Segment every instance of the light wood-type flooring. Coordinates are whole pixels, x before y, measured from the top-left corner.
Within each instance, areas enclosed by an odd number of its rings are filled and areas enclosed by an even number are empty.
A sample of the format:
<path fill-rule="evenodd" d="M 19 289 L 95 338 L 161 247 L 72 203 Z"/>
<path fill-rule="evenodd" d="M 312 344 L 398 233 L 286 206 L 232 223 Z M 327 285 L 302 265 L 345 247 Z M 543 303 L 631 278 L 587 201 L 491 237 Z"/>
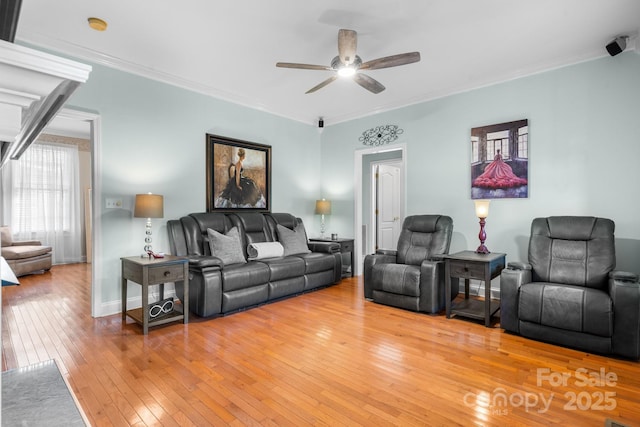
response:
<path fill-rule="evenodd" d="M 21 277 L 22 285 L 2 288 L 2 370 L 20 367 L 55 358 L 93 426 L 224 426 L 229 425 L 326 426 L 429 425 L 496 426 L 521 425 L 604 426 L 607 418 L 629 426 L 640 426 L 640 363 L 584 353 L 507 334 L 498 327 L 488 328 L 474 321 L 415 313 L 364 301 L 361 277 L 345 279 L 335 286 L 219 318 L 205 320 L 192 315 L 189 325 L 176 323 L 154 328 L 144 337 L 139 326 L 129 320 L 123 325 L 119 314 L 95 319 L 90 316 L 90 265 L 54 266 L 50 273 Z M 113 272 L 113 287 L 119 287 L 118 273 Z"/>

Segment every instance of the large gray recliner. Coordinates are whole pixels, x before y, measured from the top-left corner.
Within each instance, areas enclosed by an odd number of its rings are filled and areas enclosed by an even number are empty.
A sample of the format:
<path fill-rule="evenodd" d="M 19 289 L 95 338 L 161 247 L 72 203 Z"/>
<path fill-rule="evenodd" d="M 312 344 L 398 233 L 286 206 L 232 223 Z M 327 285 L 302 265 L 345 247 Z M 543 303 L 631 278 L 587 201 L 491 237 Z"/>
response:
<path fill-rule="evenodd" d="M 444 262 L 441 255 L 448 255 L 453 228 L 453 221 L 449 216 L 439 215 L 415 215 L 406 217 L 403 223 L 396 250 L 379 250 L 374 254 L 366 255 L 364 262 L 364 297 L 378 303 L 420 312 L 437 313 L 445 308 Z M 457 287 L 454 283 L 450 296 L 452 300 L 457 294 Z"/>
<path fill-rule="evenodd" d="M 636 274 L 614 270 L 616 262 L 614 234 L 615 222 L 605 218 L 565 216 L 561 217 L 535 218 L 532 223 L 529 245 L 528 263 L 510 262 L 501 275 L 501 328 L 534 339 L 601 354 L 609 353 L 633 359 L 640 359 L 640 285 Z"/>

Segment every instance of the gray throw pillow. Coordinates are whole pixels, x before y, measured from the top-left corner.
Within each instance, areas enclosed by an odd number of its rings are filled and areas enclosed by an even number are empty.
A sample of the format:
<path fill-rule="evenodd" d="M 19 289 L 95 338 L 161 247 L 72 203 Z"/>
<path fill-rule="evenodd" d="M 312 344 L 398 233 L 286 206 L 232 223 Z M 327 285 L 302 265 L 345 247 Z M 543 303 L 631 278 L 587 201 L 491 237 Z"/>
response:
<path fill-rule="evenodd" d="M 277 229 L 279 240 L 284 248 L 284 256 L 309 253 L 312 252 L 309 250 L 304 227 L 300 224 L 296 225 L 295 229 L 293 230 L 278 224 Z"/>
<path fill-rule="evenodd" d="M 212 255 L 221 259 L 225 265 L 228 265 L 240 263 L 247 263 L 243 253 L 239 232 L 237 227 L 232 227 L 226 234 L 222 234 L 212 229 L 207 229 L 210 247 Z"/>

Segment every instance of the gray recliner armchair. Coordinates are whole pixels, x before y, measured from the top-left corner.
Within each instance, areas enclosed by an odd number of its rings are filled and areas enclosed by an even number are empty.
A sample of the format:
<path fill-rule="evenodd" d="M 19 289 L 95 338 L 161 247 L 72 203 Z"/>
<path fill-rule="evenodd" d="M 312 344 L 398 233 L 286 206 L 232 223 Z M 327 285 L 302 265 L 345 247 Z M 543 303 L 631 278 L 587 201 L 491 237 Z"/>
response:
<path fill-rule="evenodd" d="M 616 263 L 614 233 L 615 224 L 612 220 L 603 218 L 563 216 L 533 219 L 529 244 L 528 263 L 511 262 L 501 274 L 501 328 L 530 338 L 595 353 L 611 354 L 634 359 L 640 358 L 640 286 L 637 274 L 613 270 Z"/>
<path fill-rule="evenodd" d="M 448 254 L 453 228 L 453 221 L 449 216 L 437 215 L 417 215 L 405 217 L 396 250 L 379 250 L 374 254 L 366 256 L 364 262 L 364 297 L 379 303 L 419 312 L 436 313 L 445 308 L 444 262 L 441 257 Z M 457 293 L 457 287 L 452 285 L 452 291 L 449 297 L 453 299 Z"/>

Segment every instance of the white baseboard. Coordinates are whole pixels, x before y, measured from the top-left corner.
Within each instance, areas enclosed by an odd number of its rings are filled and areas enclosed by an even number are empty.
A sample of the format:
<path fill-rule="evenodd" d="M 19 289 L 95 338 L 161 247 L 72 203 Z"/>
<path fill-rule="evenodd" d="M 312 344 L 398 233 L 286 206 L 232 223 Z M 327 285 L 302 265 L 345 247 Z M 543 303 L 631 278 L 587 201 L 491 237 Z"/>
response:
<path fill-rule="evenodd" d="M 115 300 L 113 301 L 105 302 L 100 305 L 94 317 L 103 317 L 122 313 L 122 300 Z M 127 298 L 127 310 L 142 307 L 142 299 L 141 294 L 137 296 Z M 172 286 L 165 286 L 164 298 L 176 297 L 175 290 Z M 159 290 L 155 290 L 149 293 L 149 301 L 152 302 L 160 300 Z"/>
<path fill-rule="evenodd" d="M 484 297 L 485 293 L 485 287 L 483 281 L 470 280 L 469 292 L 470 296 L 477 296 Z M 492 287 L 490 292 L 491 294 L 491 298 L 498 300 L 500 299 L 500 289 L 498 288 Z M 459 293 L 464 294 L 464 279 L 460 279 L 459 286 Z"/>

